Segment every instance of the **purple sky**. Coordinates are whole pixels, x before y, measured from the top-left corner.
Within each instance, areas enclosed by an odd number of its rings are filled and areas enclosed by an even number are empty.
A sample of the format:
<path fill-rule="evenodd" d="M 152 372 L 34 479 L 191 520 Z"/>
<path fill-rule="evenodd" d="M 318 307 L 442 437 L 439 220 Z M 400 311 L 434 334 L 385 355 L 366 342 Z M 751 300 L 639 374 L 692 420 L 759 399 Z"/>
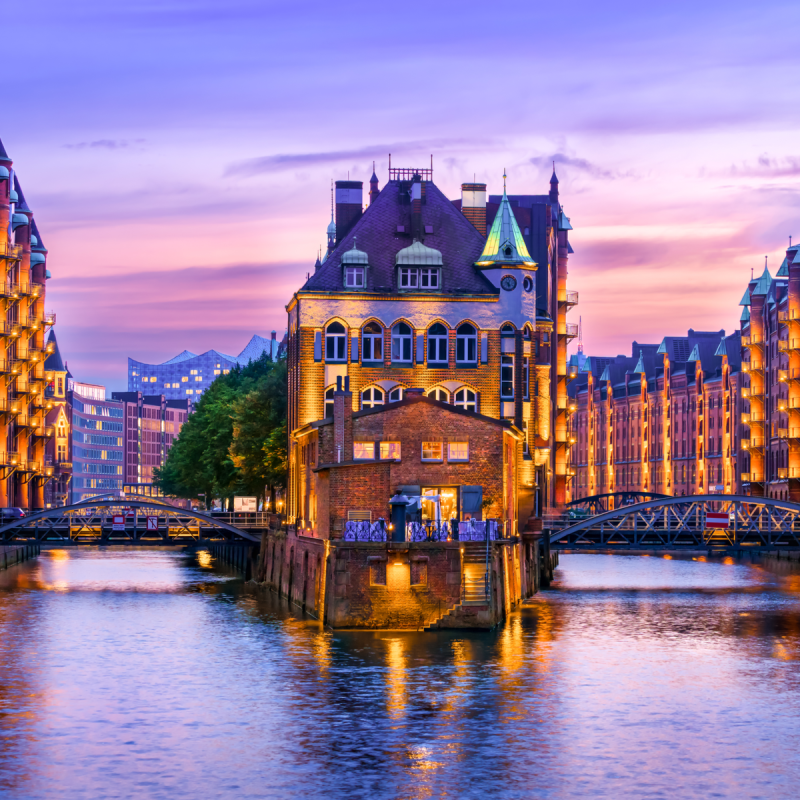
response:
<path fill-rule="evenodd" d="M 798 102 L 800 3 L 609 2 L 526 3 L 283 3 L 260 0 L 44 1 L 6 4 L 2 22 L 9 68 L 0 131 L 49 250 L 48 310 L 57 311 L 59 341 L 75 377 L 125 389 L 126 356 L 159 362 L 183 350 L 238 353 L 253 334 L 285 329 L 285 304 L 311 267 L 329 220 L 330 178 L 368 179 L 374 158 L 383 185 L 389 151 L 397 165 L 425 165 L 433 152 L 436 183 L 453 198 L 474 174 L 499 193 L 504 166 L 511 192 L 544 193 L 555 156 L 563 199 L 574 228 L 569 287 L 580 290 L 586 352 L 601 354 L 629 353 L 631 340 L 659 341 L 663 335 L 738 326 L 738 303 L 752 269 L 762 270 L 765 253 L 777 269 L 790 234 L 800 237 L 800 106 Z"/>

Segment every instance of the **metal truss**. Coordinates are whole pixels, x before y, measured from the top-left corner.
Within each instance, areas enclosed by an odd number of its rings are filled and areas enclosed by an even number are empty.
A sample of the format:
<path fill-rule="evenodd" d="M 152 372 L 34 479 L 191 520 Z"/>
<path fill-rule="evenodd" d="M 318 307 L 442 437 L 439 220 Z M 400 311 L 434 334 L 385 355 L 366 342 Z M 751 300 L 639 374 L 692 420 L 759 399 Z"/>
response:
<path fill-rule="evenodd" d="M 550 544 L 555 547 L 577 549 L 605 548 L 634 550 L 639 548 L 698 549 L 739 547 L 756 548 L 800 548 L 800 504 L 763 497 L 736 495 L 696 495 L 653 499 L 599 514 L 550 533 Z M 730 522 L 729 529 L 706 528 L 706 511 L 729 513 Z"/>
<path fill-rule="evenodd" d="M 614 508 L 618 508 L 647 500 L 665 498 L 670 496 L 652 492 L 630 491 L 616 492 L 590 496 L 574 500 L 566 504 L 566 509 L 583 509 L 593 514 L 598 514 Z"/>
<path fill-rule="evenodd" d="M 18 541 L 90 543 L 101 544 L 155 544 L 207 540 L 225 540 L 251 543 L 260 542 L 260 538 L 229 523 L 201 513 L 182 509 L 157 501 L 122 501 L 118 499 L 98 500 L 93 499 L 82 503 L 46 510 L 0 526 L 0 542 Z M 125 521 L 123 530 L 113 530 L 113 517 L 123 515 Z M 157 530 L 148 530 L 147 517 L 157 517 Z M 133 520 L 125 515 L 127 509 L 134 509 Z"/>

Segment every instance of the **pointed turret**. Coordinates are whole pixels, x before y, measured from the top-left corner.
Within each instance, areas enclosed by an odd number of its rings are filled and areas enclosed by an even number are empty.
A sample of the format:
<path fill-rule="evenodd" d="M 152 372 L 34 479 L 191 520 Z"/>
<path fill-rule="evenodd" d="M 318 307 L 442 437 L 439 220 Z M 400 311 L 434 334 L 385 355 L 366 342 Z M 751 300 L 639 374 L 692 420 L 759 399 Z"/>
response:
<path fill-rule="evenodd" d="M 644 363 L 643 358 L 643 350 L 640 349 L 638 361 L 631 374 L 645 374 L 646 372 Z"/>
<path fill-rule="evenodd" d="M 751 305 L 749 288 L 745 290 L 745 291 L 741 301 L 739 305 L 742 306 L 749 306 Z"/>
<path fill-rule="evenodd" d="M 724 336 L 723 336 L 718 347 L 715 352 L 714 356 L 727 356 L 726 345 L 726 340 Z"/>
<path fill-rule="evenodd" d="M 559 192 L 558 187 L 559 182 L 556 174 L 554 162 L 553 163 L 553 170 L 552 175 L 550 181 L 550 189 L 549 198 L 552 203 L 558 203 Z"/>
<path fill-rule="evenodd" d="M 326 234 L 327 236 L 327 253 L 332 252 L 335 247 L 336 241 L 336 228 L 334 206 L 334 192 L 333 183 L 332 181 L 331 190 L 331 220 L 327 228 Z"/>
<path fill-rule="evenodd" d="M 765 266 L 764 271 L 758 280 L 753 290 L 753 296 L 765 296 L 768 294 L 772 281 L 772 277 L 766 265 Z"/>
<path fill-rule="evenodd" d="M 0 141 L 0 164 L 7 166 L 11 166 L 12 162 L 7 153 L 1 140 Z"/>
<path fill-rule="evenodd" d="M 375 163 L 373 160 L 373 171 L 372 175 L 370 179 L 370 191 L 369 193 L 370 205 L 376 200 L 380 192 L 379 185 L 379 181 L 375 171 Z"/>
<path fill-rule="evenodd" d="M 504 191 L 498 210 L 487 238 L 485 247 L 475 266 L 483 267 L 507 265 L 534 268 L 536 264 L 531 257 L 513 213 L 504 184 Z"/>

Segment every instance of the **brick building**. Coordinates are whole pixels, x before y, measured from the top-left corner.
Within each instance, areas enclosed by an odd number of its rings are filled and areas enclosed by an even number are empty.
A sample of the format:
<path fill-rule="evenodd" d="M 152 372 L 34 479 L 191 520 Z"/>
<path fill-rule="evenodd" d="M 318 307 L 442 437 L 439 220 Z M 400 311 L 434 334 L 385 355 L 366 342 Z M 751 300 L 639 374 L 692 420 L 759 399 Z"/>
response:
<path fill-rule="evenodd" d="M 45 504 L 45 486 L 52 477 L 53 467 L 46 463 L 45 445 L 53 430 L 44 422 L 48 404 L 44 389 L 53 376 L 44 368 L 48 351 L 45 339 L 46 331 L 55 323 L 55 315 L 45 312 L 45 294 L 47 277 L 47 252 L 30 208 L 27 203 L 12 161 L 0 142 L 0 293 L 4 311 L 0 331 L 0 371 L 5 379 L 0 394 L 0 506 L 16 506 L 28 509 L 43 509 Z"/>
<path fill-rule="evenodd" d="M 333 223 L 328 229 L 328 249 L 303 287 L 295 293 L 288 306 L 289 443 L 288 516 L 292 522 L 318 517 L 305 509 L 299 478 L 303 468 L 298 432 L 332 415 L 336 379 L 349 378 L 355 413 L 402 400 L 407 389 L 421 388 L 430 398 L 509 423 L 522 433 L 515 447 L 516 519 L 523 522 L 566 499 L 569 464 L 566 342 L 578 329 L 566 322 L 566 310 L 578 301 L 566 288 L 570 225 L 558 200 L 558 180 L 553 174 L 548 195 L 486 195 L 486 184 L 463 184 L 461 200 L 449 201 L 433 183 L 432 170 L 390 169 L 389 182 L 382 190 L 374 173 L 370 182 L 370 204 L 364 212 L 361 181 L 337 181 Z"/>
<path fill-rule="evenodd" d="M 749 281 L 741 302 L 740 330 L 734 333 L 689 331 L 686 337 L 665 337 L 660 345 L 633 343 L 631 357 L 572 359 L 578 377 L 570 384 L 572 467 L 570 494 L 572 499 L 619 491 L 651 491 L 671 495 L 703 493 L 748 494 L 800 501 L 800 262 L 797 245 L 788 248 L 785 258 L 774 278 L 765 266 L 762 276 Z"/>

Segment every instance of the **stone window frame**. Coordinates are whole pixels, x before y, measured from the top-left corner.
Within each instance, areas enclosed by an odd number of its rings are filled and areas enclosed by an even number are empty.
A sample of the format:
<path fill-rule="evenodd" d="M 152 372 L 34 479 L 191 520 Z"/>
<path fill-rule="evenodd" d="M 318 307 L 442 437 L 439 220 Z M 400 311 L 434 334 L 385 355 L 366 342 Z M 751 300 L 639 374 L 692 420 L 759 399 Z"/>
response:
<path fill-rule="evenodd" d="M 345 363 L 347 360 L 347 330 L 344 324 L 338 320 L 333 320 L 325 326 L 324 347 L 325 361 L 335 363 Z M 341 331 L 334 327 L 336 326 L 341 327 Z M 329 355 L 332 351 L 333 355 Z"/>
<path fill-rule="evenodd" d="M 382 327 L 376 320 L 370 320 L 361 328 L 362 348 L 362 362 L 377 362 L 382 363 L 384 355 L 384 332 Z M 376 346 L 380 348 L 380 355 L 375 355 Z M 369 350 L 370 357 L 366 357 Z"/>
<path fill-rule="evenodd" d="M 413 364 L 413 350 L 414 330 L 412 326 L 404 320 L 399 320 L 391 327 L 391 359 L 392 363 L 409 364 Z M 402 358 L 402 352 L 405 348 L 407 344 L 408 352 L 408 358 Z M 408 329 L 408 333 L 404 333 L 400 331 L 400 325 L 405 325 Z M 396 351 L 399 355 L 395 355 Z"/>
<path fill-rule="evenodd" d="M 479 393 L 468 386 L 462 386 L 452 394 L 452 403 L 455 407 L 459 407 L 469 411 L 477 413 L 479 400 Z M 472 397 L 468 396 L 471 392 Z"/>
<path fill-rule="evenodd" d="M 380 386 L 369 386 L 362 389 L 359 393 L 359 402 L 362 410 L 374 408 L 385 405 L 386 401 L 386 393 Z M 365 394 L 370 396 L 365 398 Z"/>
<path fill-rule="evenodd" d="M 429 365 L 434 364 L 438 364 L 445 365 L 449 363 L 449 331 L 448 326 L 438 320 L 431 324 L 427 331 L 427 336 L 426 359 Z M 432 349 L 434 352 L 434 358 L 431 358 Z M 440 333 L 440 328 L 445 333 Z M 444 357 L 442 359 L 442 350 Z"/>

